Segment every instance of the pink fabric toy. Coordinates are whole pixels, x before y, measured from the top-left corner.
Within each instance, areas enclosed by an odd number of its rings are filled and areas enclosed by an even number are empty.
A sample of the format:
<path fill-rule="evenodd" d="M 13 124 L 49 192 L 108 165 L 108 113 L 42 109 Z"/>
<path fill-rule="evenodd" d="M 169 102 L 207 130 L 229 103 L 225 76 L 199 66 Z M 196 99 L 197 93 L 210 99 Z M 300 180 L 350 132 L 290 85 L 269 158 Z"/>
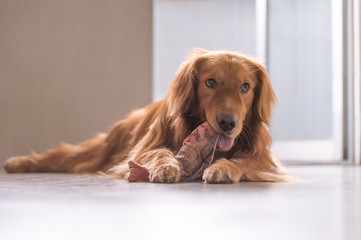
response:
<path fill-rule="evenodd" d="M 227 137 L 221 135 L 215 130 L 210 126 L 207 121 L 199 126 L 184 140 L 183 145 L 175 157 L 179 162 L 181 166 L 182 170 L 181 177 L 181 181 L 189 181 L 194 180 L 202 176 L 204 170 L 212 163 L 217 145 L 222 146 L 225 141 L 227 141 Z M 130 174 L 128 178 L 128 182 L 149 182 L 149 170 L 146 168 L 133 161 L 129 161 Z M 233 145 L 233 139 L 232 142 Z"/>

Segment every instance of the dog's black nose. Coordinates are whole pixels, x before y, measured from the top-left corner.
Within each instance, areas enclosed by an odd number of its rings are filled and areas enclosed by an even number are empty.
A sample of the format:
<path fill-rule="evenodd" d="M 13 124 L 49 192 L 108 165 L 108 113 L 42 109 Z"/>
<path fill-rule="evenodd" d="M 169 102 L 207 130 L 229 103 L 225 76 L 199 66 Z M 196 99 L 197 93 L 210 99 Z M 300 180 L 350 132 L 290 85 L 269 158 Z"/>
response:
<path fill-rule="evenodd" d="M 219 126 L 223 131 L 227 131 L 231 130 L 236 127 L 237 121 L 236 117 L 232 115 L 225 114 L 221 113 L 223 114 L 219 114 L 216 118 L 216 120 Z"/>

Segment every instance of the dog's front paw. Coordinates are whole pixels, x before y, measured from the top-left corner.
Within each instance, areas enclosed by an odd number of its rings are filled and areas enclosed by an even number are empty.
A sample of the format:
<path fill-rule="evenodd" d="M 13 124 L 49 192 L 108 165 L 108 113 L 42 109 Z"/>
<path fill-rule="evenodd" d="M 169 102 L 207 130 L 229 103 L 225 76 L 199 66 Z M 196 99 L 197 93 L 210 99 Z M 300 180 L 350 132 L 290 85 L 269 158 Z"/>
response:
<path fill-rule="evenodd" d="M 175 183 L 180 181 L 181 171 L 181 169 L 179 165 L 171 163 L 167 163 L 169 164 L 163 164 L 157 167 L 150 171 L 150 177 L 149 175 L 150 182 L 165 183 Z"/>
<path fill-rule="evenodd" d="M 211 165 L 206 169 L 205 170 L 203 174 L 203 179 L 205 182 L 206 183 L 229 183 L 238 182 L 238 180 L 236 178 L 232 177 L 231 171 L 228 168 L 228 167 L 221 164 L 220 164 L 214 163 L 216 164 Z"/>

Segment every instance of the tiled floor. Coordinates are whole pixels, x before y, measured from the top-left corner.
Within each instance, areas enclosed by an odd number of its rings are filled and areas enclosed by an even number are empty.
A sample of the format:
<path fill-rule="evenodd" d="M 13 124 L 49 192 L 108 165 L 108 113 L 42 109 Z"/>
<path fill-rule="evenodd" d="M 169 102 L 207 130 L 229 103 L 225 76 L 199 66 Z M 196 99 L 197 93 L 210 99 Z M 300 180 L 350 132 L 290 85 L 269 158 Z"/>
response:
<path fill-rule="evenodd" d="M 95 176 L 56 174 L 0 174 L 0 240 L 55 239 L 198 239 L 245 239 L 250 240 L 255 239 L 320 240 L 327 239 L 352 240 L 361 239 L 361 168 L 350 166 L 289 166 L 290 171 L 298 177 L 310 181 L 299 183 L 246 183 L 214 185 L 199 183 L 165 184 L 132 183 Z"/>

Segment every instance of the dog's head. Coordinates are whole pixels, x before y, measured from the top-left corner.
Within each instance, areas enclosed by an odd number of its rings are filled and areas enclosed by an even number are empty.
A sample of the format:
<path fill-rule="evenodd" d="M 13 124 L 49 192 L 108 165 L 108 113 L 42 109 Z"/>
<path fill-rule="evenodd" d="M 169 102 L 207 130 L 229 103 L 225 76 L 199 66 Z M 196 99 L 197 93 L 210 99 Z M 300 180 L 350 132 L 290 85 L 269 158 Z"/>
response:
<path fill-rule="evenodd" d="M 197 50 L 180 68 L 172 83 L 167 97 L 167 101 L 171 114 L 187 117 L 196 116 L 201 121 L 208 121 L 212 127 L 221 133 L 218 145 L 221 150 L 228 150 L 232 147 L 234 139 L 239 136 L 246 123 L 250 123 L 261 122 L 269 124 L 273 106 L 275 102 L 275 96 L 268 76 L 262 65 L 251 59 L 242 55 L 221 51 L 215 51 Z"/>

